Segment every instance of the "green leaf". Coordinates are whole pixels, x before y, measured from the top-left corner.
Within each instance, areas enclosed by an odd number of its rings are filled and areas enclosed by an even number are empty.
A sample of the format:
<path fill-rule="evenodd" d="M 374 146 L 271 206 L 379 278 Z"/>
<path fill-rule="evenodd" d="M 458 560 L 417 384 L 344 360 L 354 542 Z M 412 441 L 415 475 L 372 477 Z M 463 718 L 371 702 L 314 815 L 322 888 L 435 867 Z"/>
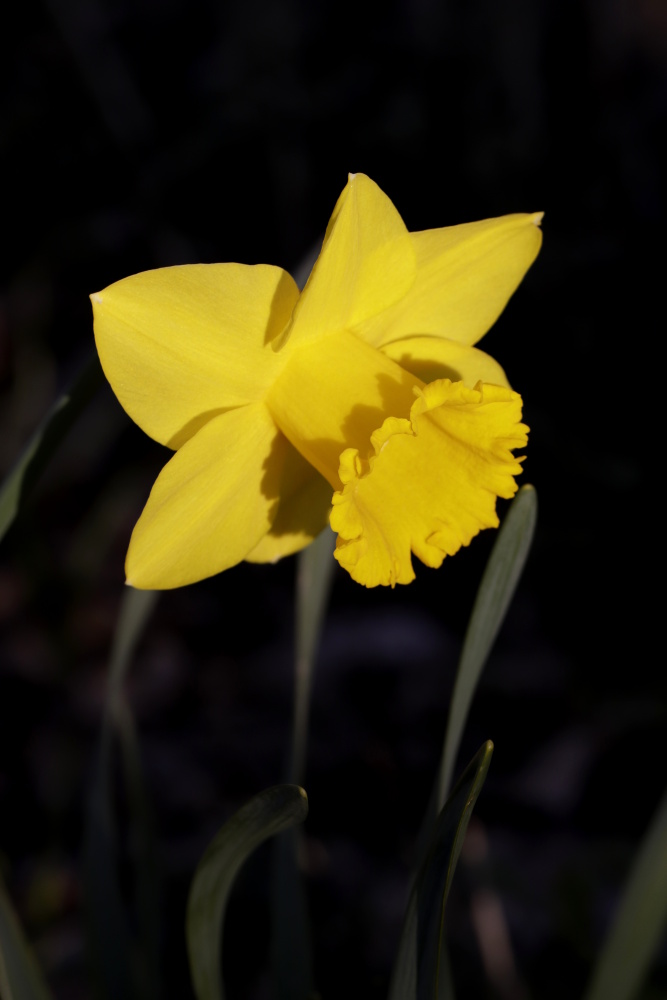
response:
<path fill-rule="evenodd" d="M 5 1000 L 52 1000 L 51 994 L 44 980 L 37 962 L 25 938 L 3 883 L 0 878 L 0 996 Z"/>
<path fill-rule="evenodd" d="M 303 781 L 313 669 L 336 562 L 333 557 L 335 536 L 328 526 L 308 547 L 300 552 L 298 558 L 296 593 L 296 645 L 295 668 L 294 709 L 292 728 L 292 747 L 288 778 L 290 782 L 299 784 Z"/>
<path fill-rule="evenodd" d="M 468 713 L 482 671 L 503 622 L 522 572 L 533 538 L 537 515 L 537 493 L 532 485 L 525 485 L 518 492 L 509 508 L 500 528 L 480 585 L 466 633 L 451 700 L 440 767 L 437 804 L 439 809 L 447 795 Z"/>
<path fill-rule="evenodd" d="M 298 864 L 301 828 L 293 828 L 280 833 L 275 839 L 272 862 L 271 908 L 271 971 L 277 1000 L 305 1000 L 312 995 L 312 953 L 310 929 L 304 880 Z"/>
<path fill-rule="evenodd" d="M 295 785 L 279 785 L 263 791 L 244 806 L 221 828 L 206 850 L 197 868 L 191 887 L 187 906 L 186 927 L 187 944 L 191 975 L 197 1000 L 223 1000 L 224 994 L 220 955 L 225 911 L 229 895 L 237 873 L 250 854 L 266 839 L 304 820 L 307 814 L 307 796 L 303 789 Z"/>
<path fill-rule="evenodd" d="M 118 739 L 131 833 L 134 900 L 136 908 L 137 942 L 134 968 L 138 996 L 143 1000 L 159 997 L 161 993 L 162 964 L 160 950 L 161 915 L 159 901 L 159 880 L 157 868 L 157 843 L 152 812 L 145 784 L 135 723 L 124 698 L 116 713 L 116 734 Z"/>
<path fill-rule="evenodd" d="M 104 381 L 99 359 L 95 354 L 66 391 L 51 408 L 34 433 L 19 459 L 0 488 L 0 539 L 4 537 L 48 463 L 73 424 Z"/>
<path fill-rule="evenodd" d="M 663 938 L 667 921 L 667 794 L 665 794 L 641 844 L 619 904 L 613 924 L 585 995 L 585 1000 L 630 1000 L 638 996 L 652 960 Z"/>
<path fill-rule="evenodd" d="M 159 968 L 155 862 L 156 853 L 143 782 L 133 720 L 123 693 L 124 681 L 137 644 L 158 597 L 157 592 L 141 591 L 127 587 L 124 593 L 110 661 L 107 693 L 95 771 L 87 810 L 84 855 L 84 870 L 87 917 L 87 938 L 101 994 L 113 1000 L 120 996 L 144 999 L 156 994 Z M 134 862 L 140 942 L 138 948 L 129 930 L 129 919 L 120 890 L 118 833 L 114 805 L 114 749 L 117 742 L 120 750 L 135 848 Z"/>
<path fill-rule="evenodd" d="M 537 495 L 533 486 L 525 485 L 518 492 L 511 505 L 499 530 L 479 587 L 465 636 L 450 703 L 442 753 L 434 785 L 418 837 L 416 850 L 417 866 L 422 863 L 437 814 L 446 798 L 472 700 L 484 666 L 513 596 L 533 539 L 537 514 Z"/>
<path fill-rule="evenodd" d="M 448 970 L 443 964 L 445 906 L 471 814 L 487 774 L 493 750 L 492 741 L 487 741 L 480 749 L 459 780 L 437 818 L 433 839 L 429 845 L 427 855 L 417 874 L 409 900 L 389 993 L 389 1000 L 446 1000 L 450 995 Z"/>
<path fill-rule="evenodd" d="M 156 591 L 138 590 L 127 586 L 124 591 L 110 658 L 107 700 L 107 710 L 113 715 L 117 701 L 123 697 L 123 685 L 136 648 L 150 616 L 153 612 L 160 593 Z"/>
<path fill-rule="evenodd" d="M 328 526 L 308 547 L 299 553 L 296 586 L 296 629 L 293 715 L 291 733 L 291 748 L 286 780 L 301 785 L 304 777 L 313 672 L 335 565 L 333 554 L 335 537 Z M 311 992 L 312 978 L 311 945 L 305 888 L 298 864 L 300 829 L 290 829 L 276 838 L 272 861 L 271 920 L 271 966 L 277 1000 L 305 1000 Z"/>

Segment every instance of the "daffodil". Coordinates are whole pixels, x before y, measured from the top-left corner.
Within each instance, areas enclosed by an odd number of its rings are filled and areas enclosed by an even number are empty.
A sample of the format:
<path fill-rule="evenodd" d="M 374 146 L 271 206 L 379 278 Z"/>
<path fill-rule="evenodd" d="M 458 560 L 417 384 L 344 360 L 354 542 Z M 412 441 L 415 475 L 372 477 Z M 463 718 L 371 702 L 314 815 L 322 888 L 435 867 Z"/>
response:
<path fill-rule="evenodd" d="M 365 174 L 351 175 L 333 211 L 318 259 L 302 292 L 281 267 L 230 263 L 167 267 L 126 277 L 92 296 L 96 342 L 105 375 L 126 411 L 146 433 L 175 452 L 158 477 L 132 535 L 126 562 L 127 582 L 137 588 L 164 589 L 199 581 L 243 561 L 270 562 L 306 547 L 328 522 L 337 534 L 335 557 L 356 581 L 368 586 L 408 583 L 414 578 L 412 555 L 434 568 L 483 529 L 497 526 L 496 500 L 513 496 L 522 461 L 512 453 L 526 445 L 528 428 L 521 422 L 522 403 L 497 362 L 474 346 L 496 319 L 540 250 L 540 214 L 520 214 L 410 234 L 390 199 Z"/>

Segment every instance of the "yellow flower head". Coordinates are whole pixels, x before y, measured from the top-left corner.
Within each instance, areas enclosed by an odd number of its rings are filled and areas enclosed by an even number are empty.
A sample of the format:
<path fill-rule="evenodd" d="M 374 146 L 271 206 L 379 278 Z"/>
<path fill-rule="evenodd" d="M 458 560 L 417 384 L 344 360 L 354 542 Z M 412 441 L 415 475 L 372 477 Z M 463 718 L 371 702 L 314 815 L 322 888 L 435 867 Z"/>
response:
<path fill-rule="evenodd" d="M 539 251 L 541 214 L 516 215 L 410 234 L 391 201 L 365 174 L 351 175 L 334 209 L 319 256 L 301 294 L 289 273 L 269 265 L 212 264 L 163 268 L 128 277 L 92 296 L 96 343 L 104 371 L 124 408 L 148 435 L 176 451 L 159 476 L 131 537 L 126 566 L 128 584 L 145 589 L 171 588 L 204 579 L 242 561 L 275 561 L 308 545 L 329 520 L 337 538 L 336 558 L 355 580 L 367 586 L 409 583 L 414 577 L 411 553 L 434 568 L 484 528 L 497 526 L 496 497 L 512 497 L 521 460 L 511 453 L 527 443 L 527 427 L 521 423 L 521 397 L 510 388 L 501 366 L 474 345 L 495 321 Z"/>

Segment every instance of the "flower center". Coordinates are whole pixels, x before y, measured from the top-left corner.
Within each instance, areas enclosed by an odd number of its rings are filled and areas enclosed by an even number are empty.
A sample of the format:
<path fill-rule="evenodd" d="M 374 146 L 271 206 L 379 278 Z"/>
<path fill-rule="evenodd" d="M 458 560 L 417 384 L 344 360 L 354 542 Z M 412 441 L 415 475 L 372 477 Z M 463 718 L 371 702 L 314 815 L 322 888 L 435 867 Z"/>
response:
<path fill-rule="evenodd" d="M 327 479 L 334 489 L 340 489 L 339 465 L 341 453 L 348 448 L 356 448 L 364 458 L 371 449 L 370 437 L 388 416 L 407 417 L 415 400 L 415 389 L 424 387 L 422 382 L 379 351 L 350 332 L 337 332 L 294 348 L 282 372 L 267 394 L 266 403 L 278 427 L 300 453 Z"/>

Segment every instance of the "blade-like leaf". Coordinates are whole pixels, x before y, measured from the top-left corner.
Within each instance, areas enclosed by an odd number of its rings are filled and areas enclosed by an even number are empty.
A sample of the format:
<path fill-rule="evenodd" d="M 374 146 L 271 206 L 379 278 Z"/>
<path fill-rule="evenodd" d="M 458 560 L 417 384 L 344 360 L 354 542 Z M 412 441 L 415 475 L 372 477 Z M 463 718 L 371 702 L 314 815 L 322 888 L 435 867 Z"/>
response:
<path fill-rule="evenodd" d="M 148 620 L 156 605 L 159 595 L 158 591 L 137 590 L 131 587 L 126 587 L 123 596 L 110 659 L 108 685 L 109 683 L 108 700 L 113 707 L 114 699 L 122 695 L 122 687 L 136 647 Z"/>
<path fill-rule="evenodd" d="M 333 554 L 335 536 L 328 527 L 306 549 L 299 553 L 296 586 L 296 637 L 293 711 L 290 758 L 287 773 L 287 781 L 301 785 L 304 777 L 313 671 L 335 565 Z M 311 993 L 312 973 L 311 948 L 305 889 L 298 865 L 299 829 L 291 829 L 276 838 L 272 863 L 271 919 L 271 966 L 277 1000 L 304 1000 Z"/>
<path fill-rule="evenodd" d="M 296 589 L 296 636 L 294 710 L 292 726 L 292 750 L 288 778 L 290 782 L 299 784 L 303 781 L 313 668 L 330 591 L 335 562 L 333 555 L 335 536 L 328 526 L 306 549 L 299 553 Z"/>
<path fill-rule="evenodd" d="M 297 785 L 280 785 L 266 790 L 255 797 L 243 807 L 222 827 L 205 852 L 197 868 L 191 887 L 187 906 L 186 933 L 190 969 L 197 1000 L 223 1000 L 224 994 L 220 954 L 225 911 L 230 891 L 237 873 L 250 854 L 266 839 L 304 820 L 308 810 L 306 793 Z"/>
<path fill-rule="evenodd" d="M 272 862 L 271 907 L 271 970 L 277 1000 L 305 1000 L 312 995 L 312 961 L 310 929 L 304 880 L 298 865 L 298 856 L 301 830 L 297 827 L 282 832 L 275 839 Z"/>
<path fill-rule="evenodd" d="M 425 860 L 417 874 L 409 900 L 389 993 L 389 1000 L 447 1000 L 448 970 L 441 967 L 443 950 L 444 909 L 472 811 L 485 779 L 493 751 L 493 744 L 489 740 L 477 753 L 459 780 L 437 818 L 434 835 Z"/>
<path fill-rule="evenodd" d="M 4 536 L 53 455 L 68 431 L 104 381 L 102 370 L 97 355 L 94 355 L 68 389 L 51 408 L 33 434 L 27 446 L 0 488 L 0 540 Z"/>
<path fill-rule="evenodd" d="M 157 600 L 158 593 L 127 588 L 124 594 L 110 660 L 108 686 L 97 760 L 87 812 L 84 857 L 87 918 L 87 938 L 101 994 L 113 1000 L 120 996 L 144 998 L 157 988 L 157 933 L 147 915 L 149 910 L 148 897 L 154 893 L 155 852 L 149 824 L 132 717 L 123 695 L 123 683 L 138 641 Z M 118 865 L 118 836 L 113 798 L 114 739 L 119 740 L 137 851 L 135 862 L 137 891 L 142 939 L 138 957 L 133 954 L 134 947 L 125 906 L 120 891 Z"/>
<path fill-rule="evenodd" d="M 35 958 L 26 940 L 3 884 L 0 879 L 0 997 L 4 1000 L 53 1000 Z"/>
<path fill-rule="evenodd" d="M 632 1000 L 637 997 L 650 965 L 667 927 L 667 794 L 665 794 L 641 844 L 622 895 L 611 930 L 602 951 L 585 995 L 585 1000 Z"/>
<path fill-rule="evenodd" d="M 439 776 L 437 808 L 441 807 L 447 795 L 455 765 L 459 747 L 472 699 L 484 666 L 504 619 L 522 572 L 533 538 L 537 514 L 537 495 L 533 486 L 525 485 L 519 491 L 510 506 L 499 530 L 480 585 L 466 633 L 450 704 Z"/>
<path fill-rule="evenodd" d="M 481 581 L 467 629 L 459 662 L 449 709 L 442 753 L 435 781 L 417 841 L 416 855 L 418 868 L 423 861 L 432 832 L 436 816 L 446 798 L 473 696 L 484 666 L 503 621 L 518 582 L 532 542 L 537 516 L 537 495 L 534 487 L 527 485 L 521 488 L 511 504 L 499 531 Z"/>
<path fill-rule="evenodd" d="M 137 991 L 141 1000 L 150 1000 L 160 995 L 160 983 L 161 979 L 159 882 L 157 866 L 157 842 L 149 799 L 145 786 L 138 741 L 134 719 L 125 700 L 119 701 L 115 716 L 116 735 L 118 739 L 124 784 L 126 790 L 132 849 L 133 884 L 137 921 L 137 942 L 135 972 L 137 979 Z"/>

